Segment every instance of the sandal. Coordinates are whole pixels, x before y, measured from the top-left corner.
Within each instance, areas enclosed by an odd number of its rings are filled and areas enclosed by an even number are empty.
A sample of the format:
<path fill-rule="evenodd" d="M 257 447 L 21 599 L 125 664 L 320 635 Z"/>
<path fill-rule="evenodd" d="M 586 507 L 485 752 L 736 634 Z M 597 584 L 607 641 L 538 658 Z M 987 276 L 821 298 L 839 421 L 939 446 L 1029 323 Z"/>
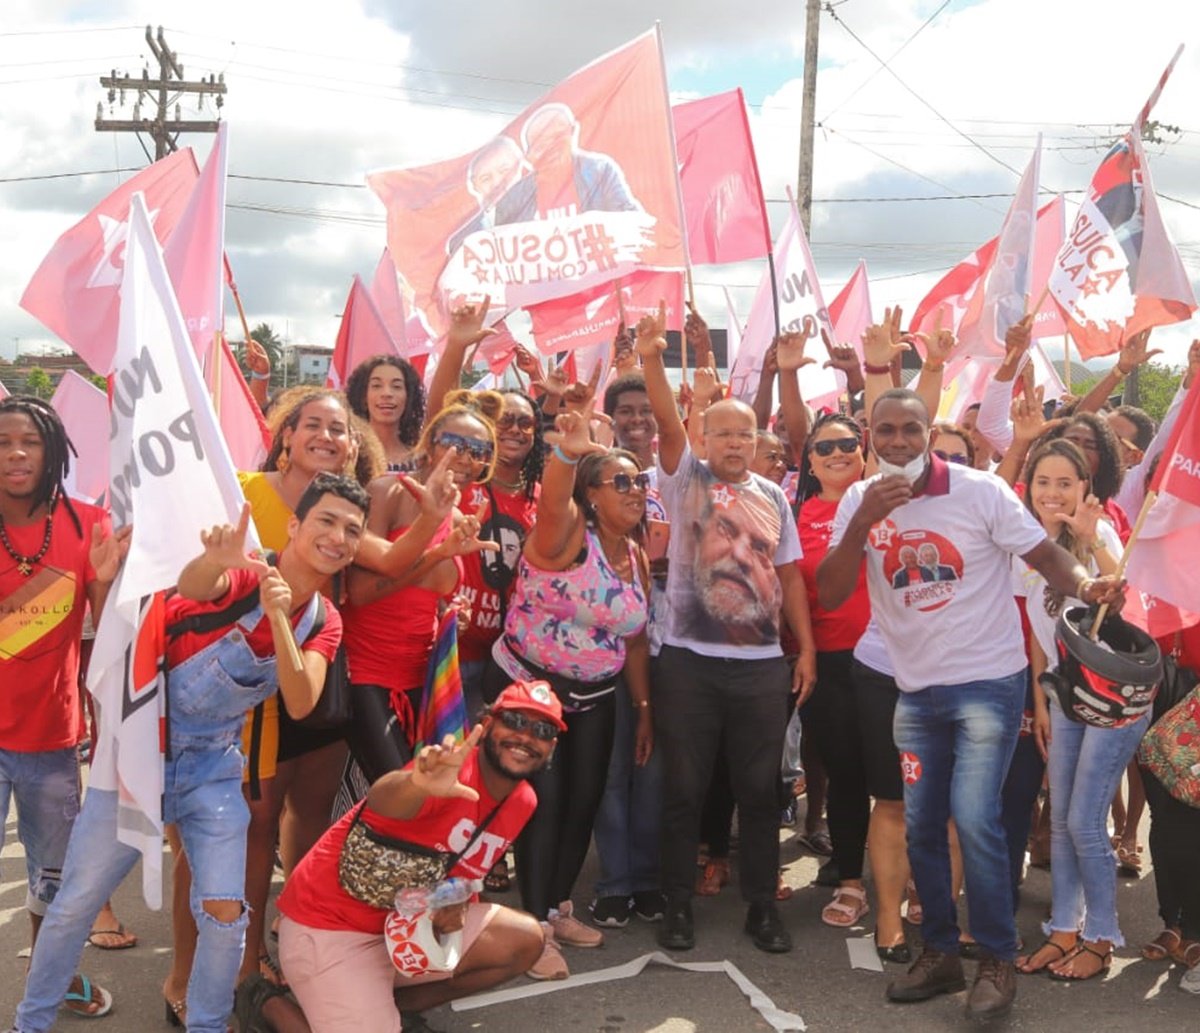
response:
<path fill-rule="evenodd" d="M 239 984 L 235 991 L 234 1014 L 239 1033 L 273 1033 L 274 1028 L 266 1023 L 262 1016 L 262 1009 L 266 1002 L 274 998 L 286 995 L 287 991 L 262 975 L 251 974 Z"/>
<path fill-rule="evenodd" d="M 821 913 L 822 922 L 832 927 L 847 928 L 855 925 L 870 910 L 864 890 L 853 886 L 841 886 L 834 890 L 833 900 L 825 906 Z"/>
<path fill-rule="evenodd" d="M 101 950 L 122 950 L 132 948 L 138 944 L 138 936 L 127 931 L 123 923 L 119 923 L 116 929 L 92 929 L 87 938 L 88 944 Z"/>
<path fill-rule="evenodd" d="M 1117 846 L 1116 852 L 1117 856 L 1117 868 L 1118 874 L 1125 877 L 1136 878 L 1140 877 L 1142 870 L 1142 858 L 1143 846 L 1136 844 L 1132 847 L 1121 845 Z"/>
<path fill-rule="evenodd" d="M 69 990 L 63 1000 L 63 1006 L 79 1018 L 99 1018 L 105 1016 L 112 1010 L 113 1000 L 111 993 L 89 979 L 86 975 L 78 974 L 76 978 L 80 985 L 80 990 Z"/>
<path fill-rule="evenodd" d="M 785 883 L 782 869 L 778 877 L 775 898 L 776 901 L 785 901 L 791 899 L 794 892 L 793 888 Z"/>
<path fill-rule="evenodd" d="M 711 858 L 704 867 L 702 872 L 698 874 L 695 889 L 696 896 L 716 896 L 730 880 L 730 861 L 725 858 Z"/>
<path fill-rule="evenodd" d="M 1172 959 L 1186 968 L 1191 969 L 1200 963 L 1200 941 L 1181 941 L 1181 946 L 1171 952 Z"/>
<path fill-rule="evenodd" d="M 923 910 L 914 881 L 909 879 L 906 886 L 906 911 L 904 917 L 909 924 L 920 927 L 923 921 Z"/>
<path fill-rule="evenodd" d="M 1162 961 L 1172 957 L 1176 950 L 1180 949 L 1182 942 L 1181 932 L 1175 928 L 1168 927 L 1163 929 L 1155 939 L 1142 947 L 1140 953 L 1143 958 L 1150 961 Z"/>
<path fill-rule="evenodd" d="M 165 1021 L 172 1027 L 186 1029 L 187 1021 L 187 1009 L 186 998 L 172 1000 L 164 996 L 165 1014 Z"/>
<path fill-rule="evenodd" d="M 1071 974 L 1064 968 L 1048 968 L 1049 978 L 1059 981 L 1084 981 L 1106 974 L 1111 967 L 1113 950 L 1111 946 L 1103 953 L 1090 946 L 1085 942 L 1081 941 L 1059 964 L 1063 966 L 1069 965 L 1086 954 L 1098 959 L 1100 963 L 1095 970 L 1084 975 Z"/>
<path fill-rule="evenodd" d="M 508 892 L 511 888 L 511 879 L 506 859 L 502 859 L 495 863 L 486 875 L 483 881 L 485 891 L 496 893 Z"/>
<path fill-rule="evenodd" d="M 1023 974 L 1034 974 L 1046 970 L 1049 965 L 1058 963 L 1064 960 L 1078 945 L 1066 948 L 1050 939 L 1046 939 L 1035 951 L 1023 958 L 1019 957 L 1015 960 L 1014 964 L 1017 971 Z M 1036 966 L 1032 964 L 1033 960 L 1048 948 L 1058 952 L 1058 956 L 1046 959 Z"/>

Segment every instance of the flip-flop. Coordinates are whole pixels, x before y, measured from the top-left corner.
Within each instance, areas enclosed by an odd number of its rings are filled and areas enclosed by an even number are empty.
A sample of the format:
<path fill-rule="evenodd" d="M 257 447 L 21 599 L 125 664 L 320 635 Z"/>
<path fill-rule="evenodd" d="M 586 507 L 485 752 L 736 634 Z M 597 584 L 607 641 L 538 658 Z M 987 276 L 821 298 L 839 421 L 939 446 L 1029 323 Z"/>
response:
<path fill-rule="evenodd" d="M 97 984 L 93 984 L 87 975 L 78 974 L 82 987 L 80 992 L 68 991 L 63 1000 L 63 1005 L 73 1014 L 81 1018 L 99 1018 L 105 1016 L 112 1010 L 113 1002 L 112 994 Z M 99 1007 L 94 1011 L 85 1010 L 95 1003 L 94 994 L 99 996 Z"/>
<path fill-rule="evenodd" d="M 1081 941 L 1077 946 L 1066 958 L 1062 959 L 1064 963 L 1085 953 L 1093 956 L 1100 960 L 1100 966 L 1092 973 L 1085 975 L 1071 975 L 1061 970 L 1047 969 L 1048 974 L 1050 979 L 1064 982 L 1080 982 L 1103 976 L 1110 970 L 1113 953 L 1112 947 L 1103 953 L 1094 949 Z"/>
<path fill-rule="evenodd" d="M 86 941 L 92 946 L 104 950 L 120 950 L 129 949 L 137 945 L 138 941 L 136 934 L 128 933 L 123 924 L 119 923 L 117 929 L 92 929 Z M 99 939 L 101 937 L 118 937 L 118 943 L 106 943 Z"/>

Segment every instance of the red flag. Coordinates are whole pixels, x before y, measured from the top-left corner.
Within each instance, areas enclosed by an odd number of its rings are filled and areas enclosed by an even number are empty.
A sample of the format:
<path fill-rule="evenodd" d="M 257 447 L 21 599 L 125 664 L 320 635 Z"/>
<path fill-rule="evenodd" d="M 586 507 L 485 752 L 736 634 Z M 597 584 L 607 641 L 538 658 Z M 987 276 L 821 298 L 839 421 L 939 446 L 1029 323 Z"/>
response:
<path fill-rule="evenodd" d="M 1200 507 L 1200 378 L 1197 378 L 1189 389 L 1167 441 L 1150 487 L 1152 491 L 1171 494 L 1195 507 Z"/>
<path fill-rule="evenodd" d="M 223 329 L 223 292 L 225 208 L 228 123 L 222 122 L 216 140 L 184 211 L 164 248 L 164 259 L 194 348 L 202 366 L 206 365 L 215 334 Z"/>
<path fill-rule="evenodd" d="M 667 328 L 681 330 L 683 322 L 683 274 L 639 271 L 612 283 L 603 284 L 567 297 L 528 306 L 533 335 L 539 350 L 546 355 L 610 343 L 615 337 L 622 318 L 622 310 L 628 325 L 635 325 L 643 315 L 657 313 L 660 300 L 667 300 Z"/>
<path fill-rule="evenodd" d="M 405 303 L 400 280 L 389 250 L 385 247 L 378 263 L 369 289 L 369 293 L 395 345 L 403 356 L 410 358 L 427 355 L 433 348 L 433 342 L 418 315 L 410 313 Z"/>
<path fill-rule="evenodd" d="M 379 311 L 364 286 L 360 277 L 355 274 L 344 311 L 327 377 L 327 387 L 342 388 L 356 366 L 363 361 L 377 354 L 400 355 Z"/>
<path fill-rule="evenodd" d="M 72 347 L 96 373 L 109 374 L 115 349 L 118 314 L 118 289 L 121 281 L 131 196 L 136 192 L 143 192 L 156 238 L 161 243 L 167 239 L 188 203 L 198 172 L 191 148 L 184 148 L 149 166 L 104 198 L 87 216 L 61 235 L 38 267 L 19 304 Z"/>
<path fill-rule="evenodd" d="M 866 262 L 861 259 L 850 279 L 829 305 L 829 317 L 834 329 L 834 343 L 852 345 L 861 359 L 862 355 L 861 335 L 873 321 Z"/>
<path fill-rule="evenodd" d="M 107 394 L 73 370 L 67 370 L 63 375 L 50 401 L 60 417 L 77 454 L 72 460 L 65 484 L 69 496 L 98 505 L 109 486 L 109 452 L 108 443 L 110 420 Z"/>
<path fill-rule="evenodd" d="M 652 30 L 572 74 L 477 151 L 436 165 L 372 173 L 367 181 L 388 209 L 388 245 L 397 268 L 414 292 L 412 304 L 436 335 L 446 331 L 448 304 L 458 297 L 490 295 L 492 310 L 499 313 L 573 293 L 647 267 L 681 269 L 685 264 L 679 187 L 661 47 L 657 31 Z"/>
<path fill-rule="evenodd" d="M 221 334 L 217 362 L 210 362 L 206 377 L 208 387 L 216 408 L 220 426 L 234 464 L 239 470 L 257 470 L 271 447 L 271 433 L 225 338 Z"/>
<path fill-rule="evenodd" d="M 1197 307 L 1188 275 L 1163 223 L 1141 141 L 1141 127 L 1179 56 L 1180 47 L 1129 132 L 1109 150 L 1095 174 L 1066 241 L 1059 253 L 1050 280 L 1050 293 L 1062 310 L 1069 331 L 1084 359 L 1117 352 L 1124 338 L 1152 327 L 1188 320 Z"/>
<path fill-rule="evenodd" d="M 770 229 L 742 92 L 740 88 L 721 94 L 672 106 L 672 112 L 689 256 L 692 264 L 719 264 L 765 257 L 770 251 Z"/>
<path fill-rule="evenodd" d="M 1065 239 L 1065 203 L 1061 194 L 1041 210 L 1036 225 L 1035 249 L 1032 278 L 1029 289 L 1031 305 L 1036 304 L 1038 298 L 1042 298 L 1058 253 Z M 1063 335 L 1067 333 L 1060 309 L 1047 295 L 1035 315 L 1032 336 L 1037 339 Z"/>
<path fill-rule="evenodd" d="M 494 333 L 484 338 L 478 347 L 478 356 L 486 361 L 491 372 L 497 376 L 501 375 L 514 358 L 518 343 L 509 331 L 505 322 L 501 320 L 492 326 Z"/>

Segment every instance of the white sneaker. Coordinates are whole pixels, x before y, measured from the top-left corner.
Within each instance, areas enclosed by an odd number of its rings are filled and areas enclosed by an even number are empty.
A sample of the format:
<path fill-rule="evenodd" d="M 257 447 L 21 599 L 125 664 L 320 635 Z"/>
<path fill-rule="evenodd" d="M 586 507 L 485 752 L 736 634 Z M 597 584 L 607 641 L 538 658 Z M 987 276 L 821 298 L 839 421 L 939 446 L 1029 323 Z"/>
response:
<path fill-rule="evenodd" d="M 559 980 L 567 978 L 569 971 L 558 944 L 555 938 L 554 932 L 548 922 L 543 922 L 544 943 L 542 953 L 534 964 L 526 973 L 530 978 L 541 980 Z"/>
<path fill-rule="evenodd" d="M 601 946 L 604 941 L 604 936 L 600 931 L 581 922 L 573 916 L 573 906 L 570 900 L 559 903 L 557 908 L 550 911 L 548 921 L 554 932 L 555 938 L 561 943 L 571 946 L 589 948 Z"/>
<path fill-rule="evenodd" d="M 1200 963 L 1190 968 L 1182 975 L 1179 985 L 1180 989 L 1193 994 L 1200 994 Z"/>

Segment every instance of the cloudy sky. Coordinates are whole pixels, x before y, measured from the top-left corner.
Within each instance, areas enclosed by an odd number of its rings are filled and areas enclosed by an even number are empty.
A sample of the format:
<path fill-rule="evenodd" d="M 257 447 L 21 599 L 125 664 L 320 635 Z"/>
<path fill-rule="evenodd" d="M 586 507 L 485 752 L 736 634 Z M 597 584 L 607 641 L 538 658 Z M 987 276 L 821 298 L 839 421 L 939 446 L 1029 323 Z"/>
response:
<path fill-rule="evenodd" d="M 147 160 L 135 135 L 94 132 L 97 101 L 108 105 L 97 78 L 113 69 L 139 76 L 150 55 L 143 39 L 145 23 L 168 15 L 164 30 L 189 79 L 223 72 L 229 91 L 223 115 L 231 127 L 227 247 L 251 323 L 266 320 L 292 342 L 332 344 L 353 273 L 370 274 L 384 242 L 383 209 L 362 183 L 365 171 L 438 160 L 471 151 L 572 70 L 662 21 L 673 99 L 744 88 L 773 224 L 783 222 L 785 190 L 797 177 L 804 22 L 801 0 L 664 0 L 659 1 L 503 0 L 487 5 L 465 0 L 295 0 L 289 3 L 212 0 L 193 5 L 6 0 L 0 42 L 0 357 L 55 342 L 16 302 L 51 242 L 124 178 Z M 824 284 L 836 291 L 862 256 L 869 264 L 874 305 L 915 305 L 939 274 L 996 232 L 1039 129 L 1044 135 L 1042 189 L 1068 192 L 1068 219 L 1104 150 L 1130 123 L 1179 42 L 1188 44 L 1153 116 L 1175 129 L 1147 148 L 1163 215 L 1194 282 L 1200 288 L 1200 4 L 1156 0 L 841 0 L 821 16 L 812 248 Z M 762 269 L 752 264 L 696 270 L 697 300 L 716 325 L 725 317 L 718 286 L 728 284 L 744 319 Z M 1156 335 L 1175 361 L 1200 329 L 1195 322 Z M 202 163 L 212 137 L 186 137 Z M 213 117 L 187 101 L 183 117 Z M 111 117 L 129 117 L 130 105 L 113 105 Z"/>

